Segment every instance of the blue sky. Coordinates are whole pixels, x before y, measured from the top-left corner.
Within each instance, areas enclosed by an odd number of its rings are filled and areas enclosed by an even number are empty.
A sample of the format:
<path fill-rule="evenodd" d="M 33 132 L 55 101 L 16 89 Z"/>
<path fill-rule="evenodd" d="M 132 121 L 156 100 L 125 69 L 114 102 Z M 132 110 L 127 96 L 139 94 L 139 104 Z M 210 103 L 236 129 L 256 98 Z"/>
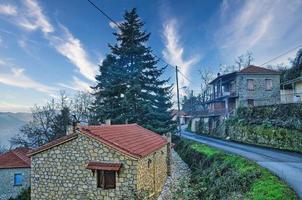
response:
<path fill-rule="evenodd" d="M 220 64 L 233 64 L 236 57 L 249 51 L 253 52 L 255 65 L 260 64 L 295 46 L 302 43 L 302 13 L 302 0 L 269 0 L 263 1 L 259 0 L 201 1 L 197 0 L 185 1 L 165 0 L 143 1 L 125 0 L 121 1 L 105 0 L 93 0 L 96 4 L 104 10 L 114 19 L 119 22 L 123 20 L 122 16 L 125 10 L 136 7 L 139 15 L 146 24 L 145 29 L 152 34 L 148 45 L 152 47 L 155 53 L 164 58 L 166 62 L 180 66 L 181 70 L 192 82 L 180 77 L 181 86 L 187 86 L 197 91 L 199 87 L 199 69 L 207 69 L 217 73 Z M 28 111 L 33 104 L 42 104 L 51 98 L 56 97 L 61 89 L 71 94 L 77 90 L 88 90 L 90 85 L 94 85 L 94 77 L 98 69 L 97 65 L 108 52 L 108 43 L 114 43 L 115 39 L 112 34 L 116 29 L 105 17 L 100 15 L 86 0 L 63 1 L 55 0 L 50 1 L 32 0 L 0 0 L 0 111 Z M 269 64 L 287 62 L 288 57 L 294 57 L 296 52 L 294 51 Z M 174 71 L 171 67 L 165 73 L 165 77 L 171 77 L 171 82 L 174 82 Z M 158 66 L 164 66 L 161 62 Z"/>

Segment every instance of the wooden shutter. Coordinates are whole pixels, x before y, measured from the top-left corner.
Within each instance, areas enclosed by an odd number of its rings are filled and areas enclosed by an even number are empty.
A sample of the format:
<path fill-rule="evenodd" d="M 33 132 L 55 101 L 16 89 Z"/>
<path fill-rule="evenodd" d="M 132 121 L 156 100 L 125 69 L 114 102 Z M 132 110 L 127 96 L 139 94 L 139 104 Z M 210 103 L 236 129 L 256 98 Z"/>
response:
<path fill-rule="evenodd" d="M 272 84 L 272 79 L 265 79 L 266 90 L 272 90 L 273 85 Z"/>
<path fill-rule="evenodd" d="M 97 187 L 102 188 L 104 188 L 104 171 L 100 170 L 97 170 Z"/>
<path fill-rule="evenodd" d="M 114 171 L 104 171 L 104 181 L 105 183 L 104 188 L 107 189 L 111 189 L 116 187 L 116 172 Z"/>
<path fill-rule="evenodd" d="M 253 79 L 249 79 L 248 78 L 247 83 L 248 90 L 254 90 L 254 80 Z"/>

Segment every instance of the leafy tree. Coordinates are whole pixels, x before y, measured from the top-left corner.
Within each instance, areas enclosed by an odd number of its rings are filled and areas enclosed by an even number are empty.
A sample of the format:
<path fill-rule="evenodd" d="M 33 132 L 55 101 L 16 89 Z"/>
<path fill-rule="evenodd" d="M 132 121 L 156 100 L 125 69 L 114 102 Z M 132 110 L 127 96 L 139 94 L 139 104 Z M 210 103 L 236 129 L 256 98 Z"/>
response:
<path fill-rule="evenodd" d="M 282 77 L 281 75 L 281 80 L 282 82 L 294 79 L 300 76 L 302 76 L 302 49 L 300 49 L 297 53 L 295 58 L 292 62 L 292 67 L 284 71 L 283 72 Z"/>
<path fill-rule="evenodd" d="M 158 60 L 153 56 L 151 48 L 146 46 L 146 44 L 150 37 L 150 33 L 142 31 L 144 24 L 138 16 L 135 8 L 130 11 L 126 11 L 124 15 L 125 21 L 119 25 L 119 31 L 115 33 L 117 43 L 109 46 L 111 52 L 107 56 L 99 68 L 100 74 L 96 76 L 97 85 L 94 89 L 95 100 L 94 105 L 97 121 L 102 122 L 107 119 L 111 119 L 112 123 L 137 123 L 145 127 L 158 132 L 163 133 L 174 130 L 171 113 L 169 111 L 171 107 L 171 86 L 168 85 L 168 80 L 159 80 L 165 69 L 156 67 Z"/>

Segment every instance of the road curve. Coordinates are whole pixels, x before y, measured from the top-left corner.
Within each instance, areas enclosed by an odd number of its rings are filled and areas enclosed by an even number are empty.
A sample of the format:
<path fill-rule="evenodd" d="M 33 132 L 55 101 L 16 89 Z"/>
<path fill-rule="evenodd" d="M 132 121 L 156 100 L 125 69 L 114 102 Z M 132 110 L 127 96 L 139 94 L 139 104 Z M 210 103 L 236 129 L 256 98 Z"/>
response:
<path fill-rule="evenodd" d="M 230 153 L 236 154 L 244 157 L 257 163 L 261 166 L 265 167 L 278 176 L 290 185 L 297 193 L 302 200 L 302 154 L 284 151 L 244 144 L 227 141 L 217 139 L 209 137 L 199 135 L 183 130 L 181 136 L 186 138 L 218 148 Z"/>

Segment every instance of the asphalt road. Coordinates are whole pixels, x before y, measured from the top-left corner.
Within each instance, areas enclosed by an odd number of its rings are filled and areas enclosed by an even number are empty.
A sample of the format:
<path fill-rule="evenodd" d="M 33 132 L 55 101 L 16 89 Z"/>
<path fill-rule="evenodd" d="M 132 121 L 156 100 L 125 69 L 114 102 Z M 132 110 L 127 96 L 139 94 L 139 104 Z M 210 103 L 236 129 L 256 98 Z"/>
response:
<path fill-rule="evenodd" d="M 227 141 L 217 139 L 209 137 L 197 135 L 188 131 L 182 130 L 182 137 L 183 137 L 221 149 L 227 152 L 239 155 L 254 161 L 260 165 L 268 169 L 289 184 L 298 194 L 301 200 L 302 198 L 302 154 L 278 150 L 250 145 L 243 144 Z"/>

